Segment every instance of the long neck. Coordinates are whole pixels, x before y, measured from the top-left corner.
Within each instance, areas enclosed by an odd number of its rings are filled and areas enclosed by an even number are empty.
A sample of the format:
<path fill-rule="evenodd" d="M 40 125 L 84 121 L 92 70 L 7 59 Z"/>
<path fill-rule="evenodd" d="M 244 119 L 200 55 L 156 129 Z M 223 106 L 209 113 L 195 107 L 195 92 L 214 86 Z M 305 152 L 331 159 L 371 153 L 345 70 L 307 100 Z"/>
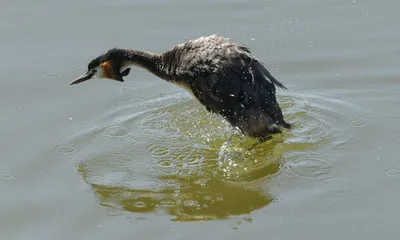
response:
<path fill-rule="evenodd" d="M 161 55 L 156 54 L 149 52 L 142 51 L 136 50 L 124 50 L 124 57 L 122 65 L 125 67 L 130 65 L 142 67 L 150 72 L 163 79 L 167 80 L 170 78 L 169 77 L 166 71 L 164 71 Z"/>

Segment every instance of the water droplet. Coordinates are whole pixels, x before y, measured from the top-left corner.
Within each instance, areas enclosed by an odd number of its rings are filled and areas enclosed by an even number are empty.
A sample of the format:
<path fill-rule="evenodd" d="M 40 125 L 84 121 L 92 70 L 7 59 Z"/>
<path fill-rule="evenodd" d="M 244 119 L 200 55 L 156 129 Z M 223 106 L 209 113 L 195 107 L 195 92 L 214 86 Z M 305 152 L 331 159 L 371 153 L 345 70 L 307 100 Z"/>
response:
<path fill-rule="evenodd" d="M 120 125 L 114 125 L 116 126 L 111 126 L 104 129 L 103 134 L 104 136 L 111 137 L 123 137 L 129 134 L 130 133 L 130 129 L 127 127 Z"/>
<path fill-rule="evenodd" d="M 348 124 L 353 127 L 358 128 L 360 128 L 365 127 L 369 125 L 369 123 L 367 119 L 368 118 L 357 117 L 355 118 L 354 118 L 348 121 Z"/>
<path fill-rule="evenodd" d="M 59 154 L 64 155 L 72 154 L 76 152 L 76 147 L 72 145 L 58 145 L 54 148 L 55 150 L 55 152 Z"/>
<path fill-rule="evenodd" d="M 389 177 L 398 178 L 400 178 L 400 169 L 388 169 L 386 170 L 385 170 L 384 174 Z"/>
<path fill-rule="evenodd" d="M 325 192 L 336 195 L 348 195 L 353 194 L 359 191 L 360 188 L 358 183 L 355 179 L 351 178 L 342 177 L 340 178 L 332 178 L 326 179 L 320 182 L 321 187 Z"/>

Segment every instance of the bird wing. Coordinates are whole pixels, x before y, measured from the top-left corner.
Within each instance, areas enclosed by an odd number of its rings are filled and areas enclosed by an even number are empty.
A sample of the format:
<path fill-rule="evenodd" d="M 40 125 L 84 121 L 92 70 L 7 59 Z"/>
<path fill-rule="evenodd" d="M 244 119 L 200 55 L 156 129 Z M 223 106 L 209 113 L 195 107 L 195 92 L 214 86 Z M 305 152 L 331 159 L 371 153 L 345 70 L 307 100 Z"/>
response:
<path fill-rule="evenodd" d="M 261 109 L 265 112 L 271 112 L 272 108 L 276 102 L 274 93 L 275 89 L 269 89 L 267 85 L 261 84 L 259 80 L 255 78 L 258 75 L 254 75 L 249 69 L 245 69 L 239 72 L 236 70 L 227 70 L 222 74 L 213 74 L 198 76 L 192 82 L 191 87 L 193 92 L 196 97 L 209 111 L 219 113 L 224 116 L 237 115 L 241 115 L 243 116 L 246 109 Z"/>
<path fill-rule="evenodd" d="M 259 60 L 254 58 L 252 64 L 252 68 L 257 70 L 259 73 L 260 74 L 264 76 L 264 78 L 268 80 L 273 84 L 283 89 L 287 89 L 281 82 L 274 77 L 272 75 Z"/>

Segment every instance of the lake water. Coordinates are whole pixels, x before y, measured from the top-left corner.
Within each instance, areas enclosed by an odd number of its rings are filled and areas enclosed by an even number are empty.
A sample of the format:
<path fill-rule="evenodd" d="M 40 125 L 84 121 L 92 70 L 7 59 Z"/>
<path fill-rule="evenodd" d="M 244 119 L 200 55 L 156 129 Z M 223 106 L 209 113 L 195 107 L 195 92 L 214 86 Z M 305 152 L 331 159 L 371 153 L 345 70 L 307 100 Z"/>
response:
<path fill-rule="evenodd" d="M 185 1 L 181 0 L 153 1 L 28 1 L 4 2 L 1 9 L 0 120 L 0 239 L 151 239 L 191 240 L 202 239 L 395 239 L 400 235 L 398 204 L 400 200 L 400 129 L 398 125 L 400 121 L 400 58 L 399 3 L 393 0 L 281 1 Z M 251 140 L 240 138 L 220 117 L 208 114 L 185 90 L 161 80 L 141 69 L 133 69 L 124 83 L 102 80 L 93 80 L 74 86 L 67 84 L 85 71 L 88 61 L 113 47 L 132 48 L 160 53 L 186 40 L 215 32 L 250 48 L 255 56 L 263 60 L 274 75 L 288 87 L 287 91 L 278 90 L 277 96 L 287 119 L 295 125 L 294 129 L 249 152 L 241 150 Z"/>

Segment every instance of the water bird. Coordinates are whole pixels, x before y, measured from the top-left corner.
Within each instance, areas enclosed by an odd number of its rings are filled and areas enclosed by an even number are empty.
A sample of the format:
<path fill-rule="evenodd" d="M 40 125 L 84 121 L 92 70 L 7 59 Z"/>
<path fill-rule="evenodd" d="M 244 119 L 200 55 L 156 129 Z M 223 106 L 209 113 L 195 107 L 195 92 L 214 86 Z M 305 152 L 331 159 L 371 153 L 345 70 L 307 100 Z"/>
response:
<path fill-rule="evenodd" d="M 238 129 L 245 135 L 257 139 L 258 144 L 272 138 L 271 134 L 282 133 L 282 128 L 291 129 L 291 124 L 286 122 L 276 98 L 276 86 L 286 90 L 284 85 L 270 74 L 262 62 L 252 55 L 250 49 L 233 42 L 219 35 L 213 34 L 188 41 L 184 43 L 177 45 L 172 49 L 160 54 L 137 50 L 114 48 L 94 59 L 88 65 L 88 69 L 86 73 L 72 81 L 70 85 L 77 84 L 93 78 L 104 78 L 124 82 L 123 78 L 129 74 L 131 66 L 142 67 L 160 78 L 184 88 L 196 98 L 209 112 L 218 114 L 225 118 L 232 126 Z"/>

